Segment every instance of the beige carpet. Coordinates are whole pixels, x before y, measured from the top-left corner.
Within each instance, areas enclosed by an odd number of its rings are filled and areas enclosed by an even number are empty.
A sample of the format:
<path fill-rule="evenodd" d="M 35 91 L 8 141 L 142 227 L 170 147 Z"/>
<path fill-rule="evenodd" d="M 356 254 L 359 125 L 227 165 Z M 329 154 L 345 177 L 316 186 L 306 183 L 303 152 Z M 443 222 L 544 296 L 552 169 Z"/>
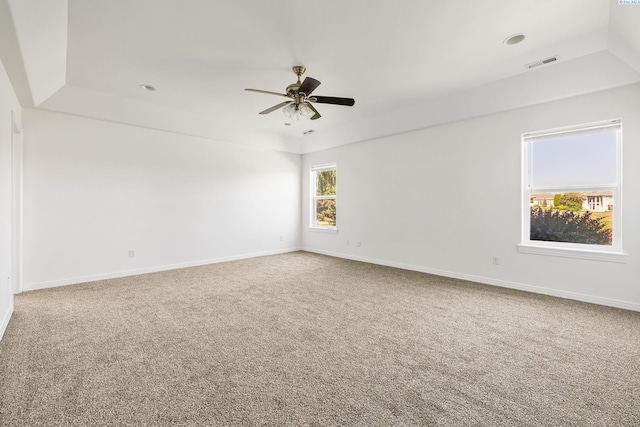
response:
<path fill-rule="evenodd" d="M 14 315 L 0 345 L 0 426 L 89 426 L 346 425 L 379 426 L 402 425 L 447 426 L 640 426 L 640 313 L 625 311 L 301 252 L 17 294 Z"/>

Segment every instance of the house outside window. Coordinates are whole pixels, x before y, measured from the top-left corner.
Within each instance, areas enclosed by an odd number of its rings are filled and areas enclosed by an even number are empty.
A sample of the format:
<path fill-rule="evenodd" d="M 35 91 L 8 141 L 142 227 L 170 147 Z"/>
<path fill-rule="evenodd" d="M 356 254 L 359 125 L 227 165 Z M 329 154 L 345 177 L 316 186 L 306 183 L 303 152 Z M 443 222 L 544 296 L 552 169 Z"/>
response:
<path fill-rule="evenodd" d="M 587 125 L 532 133 L 523 135 L 523 199 L 522 242 L 517 248 L 523 252 L 617 261 L 624 262 L 618 255 L 622 255 L 621 228 L 621 171 L 622 129 L 620 119 Z"/>
<path fill-rule="evenodd" d="M 311 213 L 310 226 L 314 228 L 331 230 L 335 230 L 337 225 L 337 168 L 336 164 L 319 165 L 311 167 Z"/>

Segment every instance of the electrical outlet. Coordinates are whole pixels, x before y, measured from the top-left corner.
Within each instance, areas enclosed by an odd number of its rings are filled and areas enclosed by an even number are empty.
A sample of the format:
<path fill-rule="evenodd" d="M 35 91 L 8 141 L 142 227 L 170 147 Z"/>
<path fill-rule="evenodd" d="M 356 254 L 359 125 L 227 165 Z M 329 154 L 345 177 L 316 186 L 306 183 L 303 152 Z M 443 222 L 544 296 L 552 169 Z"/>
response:
<path fill-rule="evenodd" d="M 284 240 L 284 238 L 281 234 L 279 238 L 282 243 Z"/>
<path fill-rule="evenodd" d="M 492 264 L 495 265 L 499 265 L 499 260 L 498 256 L 492 256 Z"/>
<path fill-rule="evenodd" d="M 350 244 L 350 240 L 346 240 L 346 245 L 349 246 Z"/>
<path fill-rule="evenodd" d="M 129 257 L 133 258 L 134 257 L 136 256 L 136 252 L 135 249 L 130 249 L 129 252 Z"/>
<path fill-rule="evenodd" d="M 357 243 L 357 247 L 361 247 L 362 244 L 361 241 L 358 241 Z"/>

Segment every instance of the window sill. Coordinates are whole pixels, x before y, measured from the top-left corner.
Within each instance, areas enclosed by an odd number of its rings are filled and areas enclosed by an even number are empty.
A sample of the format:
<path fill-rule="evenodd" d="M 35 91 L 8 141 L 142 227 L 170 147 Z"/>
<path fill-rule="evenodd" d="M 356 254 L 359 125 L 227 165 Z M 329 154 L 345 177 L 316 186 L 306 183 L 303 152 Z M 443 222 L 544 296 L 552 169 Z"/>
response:
<path fill-rule="evenodd" d="M 311 227 L 313 226 L 309 227 L 309 231 L 322 233 L 333 234 L 338 234 L 338 229 L 335 227 Z"/>
<path fill-rule="evenodd" d="M 542 246 L 527 244 L 519 244 L 517 247 L 518 252 L 523 253 L 550 256 L 563 257 L 581 259 L 620 263 L 628 263 L 628 255 L 620 252 L 597 251 L 563 248 L 553 248 Z"/>

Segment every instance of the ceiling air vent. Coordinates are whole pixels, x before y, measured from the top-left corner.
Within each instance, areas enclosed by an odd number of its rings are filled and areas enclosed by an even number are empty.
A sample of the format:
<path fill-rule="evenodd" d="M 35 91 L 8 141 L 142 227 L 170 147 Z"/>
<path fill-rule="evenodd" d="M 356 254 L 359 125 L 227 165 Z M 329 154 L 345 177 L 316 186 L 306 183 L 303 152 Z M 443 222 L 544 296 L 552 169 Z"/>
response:
<path fill-rule="evenodd" d="M 551 57 L 531 63 L 525 65 L 525 67 L 531 69 L 531 68 L 535 68 L 540 66 L 555 62 L 560 58 L 556 54 L 556 56 Z"/>

